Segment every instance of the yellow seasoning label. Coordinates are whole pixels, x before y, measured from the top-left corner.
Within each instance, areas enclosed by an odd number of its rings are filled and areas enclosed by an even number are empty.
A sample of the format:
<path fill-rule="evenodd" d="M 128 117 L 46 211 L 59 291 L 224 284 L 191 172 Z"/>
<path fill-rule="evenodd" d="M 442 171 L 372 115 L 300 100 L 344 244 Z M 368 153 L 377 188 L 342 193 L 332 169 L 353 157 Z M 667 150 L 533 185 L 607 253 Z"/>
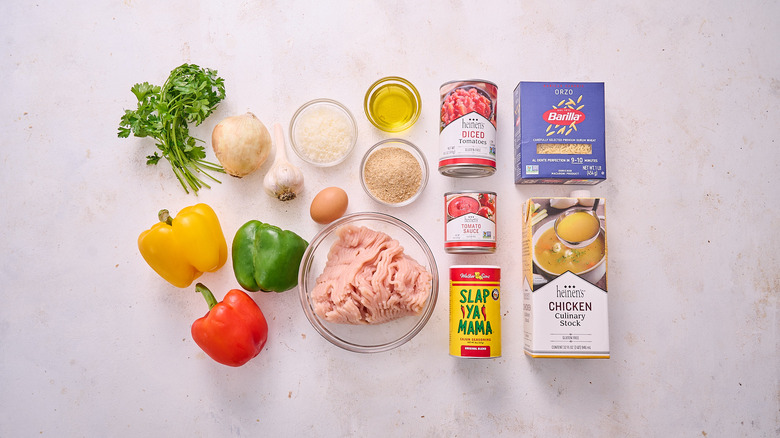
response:
<path fill-rule="evenodd" d="M 451 356 L 466 358 L 492 358 L 501 356 L 501 324 L 500 301 L 500 268 L 496 266 L 476 266 L 460 265 L 450 267 L 450 320 L 449 351 Z"/>

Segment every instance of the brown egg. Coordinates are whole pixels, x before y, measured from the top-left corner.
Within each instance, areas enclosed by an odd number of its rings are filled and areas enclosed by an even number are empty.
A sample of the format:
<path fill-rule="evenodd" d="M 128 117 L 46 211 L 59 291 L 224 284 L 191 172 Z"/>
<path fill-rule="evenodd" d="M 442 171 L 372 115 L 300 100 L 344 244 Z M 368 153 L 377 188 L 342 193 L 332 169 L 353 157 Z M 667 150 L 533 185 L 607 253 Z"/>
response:
<path fill-rule="evenodd" d="M 348 197 L 345 191 L 337 187 L 328 187 L 319 192 L 312 201 L 310 209 L 311 218 L 316 222 L 320 224 L 327 224 L 334 221 L 345 214 L 348 204 Z"/>

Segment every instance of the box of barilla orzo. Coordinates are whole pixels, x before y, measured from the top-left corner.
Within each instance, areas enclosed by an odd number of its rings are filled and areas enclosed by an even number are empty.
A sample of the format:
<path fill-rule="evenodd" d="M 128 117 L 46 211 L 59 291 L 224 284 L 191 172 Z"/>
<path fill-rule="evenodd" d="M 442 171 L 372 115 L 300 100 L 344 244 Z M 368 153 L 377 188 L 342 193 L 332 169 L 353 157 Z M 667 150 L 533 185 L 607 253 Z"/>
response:
<path fill-rule="evenodd" d="M 514 91 L 515 142 L 515 184 L 596 184 L 606 180 L 605 140 L 605 106 L 604 83 L 554 82 L 520 82 Z"/>

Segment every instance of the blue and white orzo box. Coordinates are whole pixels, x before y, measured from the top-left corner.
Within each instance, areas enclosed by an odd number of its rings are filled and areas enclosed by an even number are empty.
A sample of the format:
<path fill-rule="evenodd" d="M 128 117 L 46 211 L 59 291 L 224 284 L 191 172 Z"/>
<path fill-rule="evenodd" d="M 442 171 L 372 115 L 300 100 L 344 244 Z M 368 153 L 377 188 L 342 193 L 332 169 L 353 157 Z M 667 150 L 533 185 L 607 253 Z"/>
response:
<path fill-rule="evenodd" d="M 605 106 L 604 83 L 548 82 L 520 82 L 514 91 L 515 117 L 515 184 L 596 184 L 606 180 L 605 140 Z"/>

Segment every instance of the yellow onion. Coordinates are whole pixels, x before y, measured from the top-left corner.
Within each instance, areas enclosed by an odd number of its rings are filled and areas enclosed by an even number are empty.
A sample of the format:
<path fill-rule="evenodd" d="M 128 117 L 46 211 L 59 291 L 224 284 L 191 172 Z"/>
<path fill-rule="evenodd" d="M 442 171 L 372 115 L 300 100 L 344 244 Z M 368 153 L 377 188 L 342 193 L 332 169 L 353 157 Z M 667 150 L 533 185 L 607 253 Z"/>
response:
<path fill-rule="evenodd" d="M 212 147 L 218 160 L 229 175 L 240 178 L 250 174 L 261 167 L 268 157 L 272 146 L 271 135 L 263 123 L 251 111 L 243 115 L 228 117 L 217 124 L 212 133 Z"/>

